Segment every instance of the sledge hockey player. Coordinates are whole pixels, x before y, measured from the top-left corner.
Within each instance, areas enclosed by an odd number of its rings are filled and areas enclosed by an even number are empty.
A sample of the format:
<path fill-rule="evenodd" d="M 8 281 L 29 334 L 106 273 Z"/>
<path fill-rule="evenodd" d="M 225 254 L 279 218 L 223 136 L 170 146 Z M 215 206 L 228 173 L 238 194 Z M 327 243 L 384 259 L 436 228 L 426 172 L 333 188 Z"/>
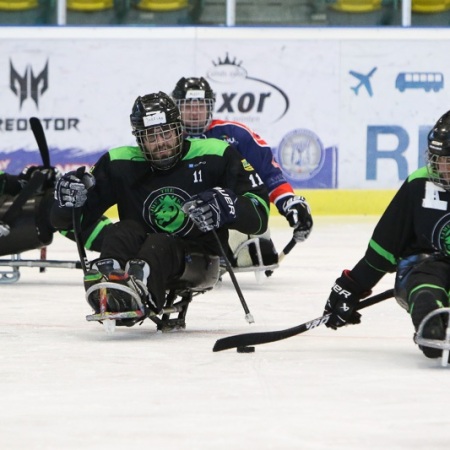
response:
<path fill-rule="evenodd" d="M 37 249 L 50 244 L 53 238 L 53 234 L 56 230 L 50 225 L 50 212 L 53 202 L 54 187 L 59 174 L 55 167 L 35 166 L 28 166 L 18 175 L 0 172 L 0 255 L 18 254 L 25 251 Z M 104 231 L 112 222 L 104 216 L 84 232 L 83 236 L 89 250 L 100 251 Z M 61 233 L 74 241 L 74 233 L 71 230 Z"/>
<path fill-rule="evenodd" d="M 13 255 L 29 250 L 40 248 L 51 243 L 53 235 L 49 222 L 45 217 L 49 210 L 47 206 L 51 206 L 51 196 L 54 186 L 56 172 L 53 168 L 35 167 L 27 167 L 18 175 L 14 175 L 3 172 L 0 173 L 0 255 Z"/>
<path fill-rule="evenodd" d="M 450 110 L 439 119 L 428 135 L 427 161 L 426 166 L 415 171 L 405 180 L 377 224 L 364 256 L 352 270 L 344 270 L 341 275 L 335 282 L 325 306 L 325 314 L 332 313 L 325 326 L 334 329 L 349 324 L 359 324 L 361 315 L 354 310 L 359 301 L 370 294 L 372 289 L 386 273 L 396 272 L 396 277 L 394 293 L 397 301 L 410 315 L 416 332 L 415 341 L 424 354 L 431 359 L 441 357 L 449 316 L 444 308 L 449 308 L 450 273 Z"/>
<path fill-rule="evenodd" d="M 296 242 L 304 241 L 309 235 L 312 229 L 313 222 L 309 206 L 304 197 L 296 196 L 292 187 L 285 178 L 279 166 L 274 159 L 271 149 L 265 141 L 253 131 L 242 123 L 213 119 L 213 113 L 215 105 L 215 94 L 207 81 L 202 77 L 182 77 L 176 84 L 172 94 L 180 110 L 185 134 L 190 137 L 215 138 L 223 140 L 234 146 L 256 171 L 252 181 L 256 185 L 264 184 L 269 192 L 270 201 L 276 206 L 281 215 L 285 217 L 293 230 L 293 236 Z M 258 237 L 234 232 L 230 234 L 230 250 L 235 256 L 229 259 L 237 269 L 244 266 L 276 266 L 278 262 L 278 255 L 273 244 L 268 230 L 264 235 Z"/>
<path fill-rule="evenodd" d="M 220 247 L 216 237 L 224 245 L 228 240 L 228 229 L 235 229 L 243 233 L 254 234 L 264 233 L 267 229 L 269 206 L 268 195 L 264 186 L 252 183 L 255 171 L 229 143 L 214 139 L 184 139 L 179 109 L 167 94 L 160 92 L 137 97 L 134 103 L 130 117 L 132 131 L 138 145 L 114 148 L 100 158 L 89 175 L 80 170 L 63 175 L 56 185 L 55 194 L 56 201 L 52 210 L 52 223 L 56 228 L 65 229 L 71 227 L 71 208 L 81 208 L 83 227 L 89 226 L 110 206 L 117 204 L 120 221 L 111 226 L 103 243 L 100 258 L 93 262 L 85 277 L 87 300 L 95 312 L 114 312 L 141 311 L 140 320 L 117 320 L 117 325 L 132 325 L 152 313 L 152 317 L 161 313 L 166 301 L 166 293 L 174 284 L 203 285 L 211 289 L 218 280 Z M 177 328 L 185 326 L 184 321 L 176 323 Z M 102 291 L 107 288 L 106 304 Z"/>

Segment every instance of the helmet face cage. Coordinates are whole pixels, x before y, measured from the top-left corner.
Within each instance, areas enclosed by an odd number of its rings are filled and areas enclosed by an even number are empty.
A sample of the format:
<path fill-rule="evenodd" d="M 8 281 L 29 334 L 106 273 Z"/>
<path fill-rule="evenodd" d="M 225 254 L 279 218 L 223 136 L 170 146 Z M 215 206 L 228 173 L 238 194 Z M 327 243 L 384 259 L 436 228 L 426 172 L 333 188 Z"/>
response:
<path fill-rule="evenodd" d="M 166 94 L 161 92 L 136 98 L 130 117 L 132 129 L 132 133 L 136 138 L 137 143 L 142 151 L 145 157 L 155 169 L 162 170 L 167 170 L 171 168 L 178 162 L 182 155 L 183 139 L 183 131 L 180 112 L 174 101 Z"/>
<path fill-rule="evenodd" d="M 427 168 L 428 174 L 430 181 L 446 190 L 450 190 L 450 156 L 442 156 L 434 153 L 429 150 L 427 152 Z"/>
<path fill-rule="evenodd" d="M 176 100 L 176 103 L 180 110 L 184 129 L 188 135 L 200 135 L 206 131 L 211 123 L 213 118 L 214 103 L 214 99 L 206 98 L 194 98 L 190 99 L 184 99 Z M 188 91 L 188 94 L 193 91 Z M 197 91 L 201 93 L 202 91 Z"/>
<path fill-rule="evenodd" d="M 180 111 L 185 132 L 190 135 L 199 135 L 205 132 L 212 121 L 215 102 L 215 94 L 212 90 L 207 80 L 202 77 L 199 78 L 195 77 L 184 78 L 183 76 L 177 83 L 172 95 Z"/>
<path fill-rule="evenodd" d="M 182 153 L 183 139 L 183 130 L 181 122 L 173 123 L 136 130 L 134 132 L 137 142 L 145 157 L 155 169 L 162 170 L 167 170 L 176 165 L 180 158 Z"/>
<path fill-rule="evenodd" d="M 426 157 L 428 174 L 430 181 L 446 190 L 450 190 L 450 112 L 447 112 L 440 118 L 428 135 L 428 147 Z"/>

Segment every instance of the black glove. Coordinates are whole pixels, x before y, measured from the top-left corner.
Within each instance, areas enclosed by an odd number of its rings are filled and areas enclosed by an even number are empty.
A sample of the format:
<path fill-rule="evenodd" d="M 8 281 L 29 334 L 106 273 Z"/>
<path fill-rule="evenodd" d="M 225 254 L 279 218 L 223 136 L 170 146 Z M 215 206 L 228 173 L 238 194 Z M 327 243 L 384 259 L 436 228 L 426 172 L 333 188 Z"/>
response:
<path fill-rule="evenodd" d="M 10 233 L 10 229 L 9 225 L 5 223 L 0 221 L 0 237 L 5 237 L 9 235 Z"/>
<path fill-rule="evenodd" d="M 0 172 L 0 195 L 9 195 L 14 196 L 18 194 L 23 188 L 23 187 L 19 180 L 19 175 L 14 175 L 8 174 L 4 172 Z"/>
<path fill-rule="evenodd" d="M 359 324 L 361 321 L 361 315 L 355 309 L 360 299 L 370 295 L 370 291 L 364 291 L 354 280 L 350 278 L 348 270 L 344 270 L 339 278 L 335 282 L 325 306 L 324 315 L 331 314 L 328 320 L 325 324 L 326 326 L 335 330 L 340 327 L 350 324 Z"/>
<path fill-rule="evenodd" d="M 45 177 L 43 188 L 53 188 L 56 182 L 61 176 L 60 172 L 55 167 L 33 166 L 28 166 L 18 175 L 18 180 L 22 187 L 23 188 L 35 174 L 37 172 L 41 172 Z"/>
<path fill-rule="evenodd" d="M 289 195 L 281 198 L 276 201 L 275 204 L 278 210 L 288 221 L 290 226 L 294 228 L 293 236 L 296 242 L 300 242 L 306 240 L 312 230 L 313 222 L 309 206 L 305 198 L 293 195 Z"/>
<path fill-rule="evenodd" d="M 90 174 L 86 172 L 84 166 L 76 171 L 69 172 L 61 176 L 56 184 L 54 197 L 58 202 L 60 207 L 78 208 L 84 205 L 87 199 L 88 190 L 92 188 L 95 184 L 95 178 Z"/>
<path fill-rule="evenodd" d="M 219 228 L 226 224 L 233 222 L 236 218 L 236 211 L 235 204 L 238 197 L 231 190 L 219 187 L 215 187 L 195 195 L 183 204 L 183 210 L 202 232 L 207 232 Z"/>

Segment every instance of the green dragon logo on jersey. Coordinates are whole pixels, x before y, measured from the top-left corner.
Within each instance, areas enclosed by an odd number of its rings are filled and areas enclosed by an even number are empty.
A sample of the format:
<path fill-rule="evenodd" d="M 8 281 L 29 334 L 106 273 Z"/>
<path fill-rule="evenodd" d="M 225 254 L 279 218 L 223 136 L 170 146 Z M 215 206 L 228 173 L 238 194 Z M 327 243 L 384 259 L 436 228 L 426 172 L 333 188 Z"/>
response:
<path fill-rule="evenodd" d="M 440 235 L 441 244 L 442 248 L 447 255 L 450 255 L 450 225 L 448 222 L 442 229 Z"/>
<path fill-rule="evenodd" d="M 179 198 L 171 195 L 166 195 L 158 198 L 157 201 L 152 204 L 150 211 L 153 216 L 158 227 L 170 233 L 176 232 L 183 224 L 185 216 L 181 208 Z"/>
<path fill-rule="evenodd" d="M 187 234 L 192 226 L 187 217 L 182 210 L 182 206 L 185 200 L 189 198 L 189 195 L 181 189 L 174 187 L 166 187 L 152 192 L 145 202 L 144 207 L 144 217 L 146 221 L 155 231 L 159 232 L 163 231 L 171 234 L 175 234 L 183 236 Z"/>
<path fill-rule="evenodd" d="M 446 215 L 442 217 L 436 225 L 433 231 L 433 235 L 432 240 L 435 247 L 447 255 L 450 255 L 450 215 L 446 213 Z"/>

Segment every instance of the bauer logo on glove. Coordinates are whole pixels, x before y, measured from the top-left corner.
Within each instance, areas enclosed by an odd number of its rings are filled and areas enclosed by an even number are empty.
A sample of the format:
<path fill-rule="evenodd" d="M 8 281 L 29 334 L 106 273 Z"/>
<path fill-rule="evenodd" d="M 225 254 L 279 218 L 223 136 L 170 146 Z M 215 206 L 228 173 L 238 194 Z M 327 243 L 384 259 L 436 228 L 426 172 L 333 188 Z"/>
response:
<path fill-rule="evenodd" d="M 237 197 L 231 190 L 219 187 L 215 187 L 194 196 L 183 205 L 183 210 L 202 232 L 207 232 L 219 228 L 236 220 L 236 210 L 235 205 Z"/>
<path fill-rule="evenodd" d="M 279 212 L 288 220 L 289 224 L 294 230 L 294 238 L 296 242 L 301 242 L 307 239 L 312 230 L 313 222 L 309 205 L 304 197 L 298 196 L 291 194 L 288 194 L 281 196 L 275 200 L 275 204 Z"/>
<path fill-rule="evenodd" d="M 363 289 L 351 276 L 350 271 L 344 270 L 333 286 L 325 306 L 324 315 L 330 314 L 326 326 L 335 330 L 340 327 L 351 324 L 358 324 L 361 320 L 361 316 L 356 310 L 357 305 L 361 299 L 372 293 Z"/>

